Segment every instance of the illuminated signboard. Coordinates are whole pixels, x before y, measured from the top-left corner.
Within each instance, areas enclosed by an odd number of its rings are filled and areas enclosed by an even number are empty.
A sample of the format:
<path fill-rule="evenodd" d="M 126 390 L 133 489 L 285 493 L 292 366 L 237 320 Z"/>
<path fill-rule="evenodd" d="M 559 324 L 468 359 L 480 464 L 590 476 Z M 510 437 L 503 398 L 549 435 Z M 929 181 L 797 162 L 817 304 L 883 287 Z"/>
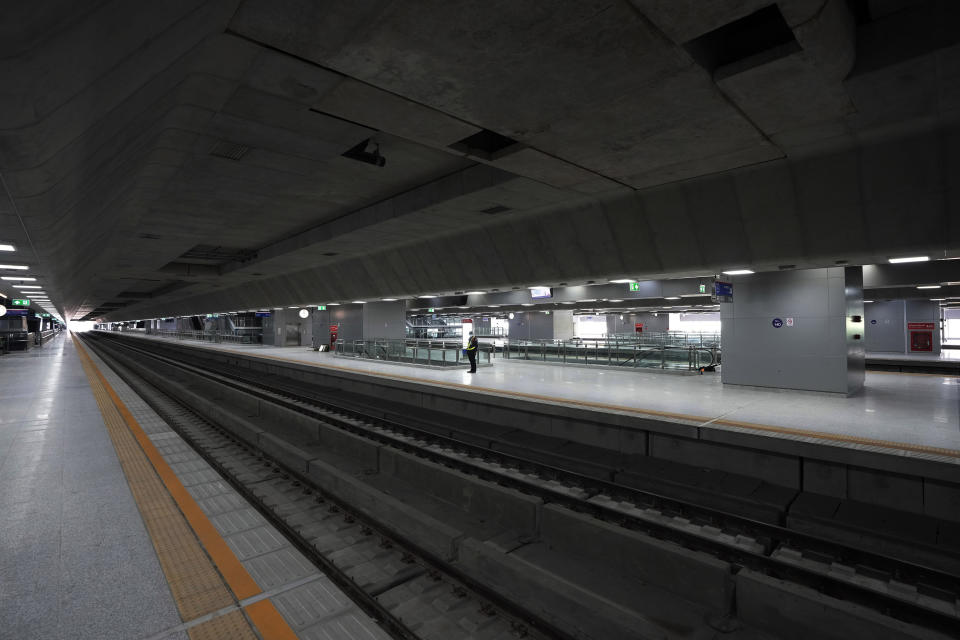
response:
<path fill-rule="evenodd" d="M 12 302 L 13 306 L 30 306 L 31 302 L 29 299 L 13 299 Z"/>
<path fill-rule="evenodd" d="M 530 289 L 531 297 L 535 299 L 550 298 L 552 297 L 552 288 L 548 287 L 531 287 Z"/>

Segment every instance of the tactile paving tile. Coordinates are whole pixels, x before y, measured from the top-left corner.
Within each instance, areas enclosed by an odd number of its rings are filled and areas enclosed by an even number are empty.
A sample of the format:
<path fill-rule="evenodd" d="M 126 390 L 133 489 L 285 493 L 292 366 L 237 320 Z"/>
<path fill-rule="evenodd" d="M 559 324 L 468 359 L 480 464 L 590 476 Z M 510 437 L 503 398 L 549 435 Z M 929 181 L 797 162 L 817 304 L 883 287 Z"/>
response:
<path fill-rule="evenodd" d="M 183 620 L 191 620 L 235 604 L 235 600 L 200 544 L 191 528 L 128 427 L 98 376 L 89 357 L 81 348 L 81 361 L 110 437 L 127 478 L 129 486 L 152 541 L 175 602 Z M 195 636 L 191 630 L 191 637 L 211 638 L 216 637 L 256 638 L 242 614 L 239 619 L 247 626 L 245 632 L 240 626 L 234 635 Z"/>

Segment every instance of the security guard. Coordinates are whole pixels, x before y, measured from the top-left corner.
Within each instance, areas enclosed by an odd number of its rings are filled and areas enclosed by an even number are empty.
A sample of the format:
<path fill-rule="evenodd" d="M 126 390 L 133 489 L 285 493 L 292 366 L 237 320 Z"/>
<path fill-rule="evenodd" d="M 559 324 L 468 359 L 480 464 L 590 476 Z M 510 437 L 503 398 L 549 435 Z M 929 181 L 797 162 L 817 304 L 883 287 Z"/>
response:
<path fill-rule="evenodd" d="M 471 366 L 469 373 L 476 373 L 477 360 L 478 340 L 476 336 L 471 331 L 466 350 Z"/>

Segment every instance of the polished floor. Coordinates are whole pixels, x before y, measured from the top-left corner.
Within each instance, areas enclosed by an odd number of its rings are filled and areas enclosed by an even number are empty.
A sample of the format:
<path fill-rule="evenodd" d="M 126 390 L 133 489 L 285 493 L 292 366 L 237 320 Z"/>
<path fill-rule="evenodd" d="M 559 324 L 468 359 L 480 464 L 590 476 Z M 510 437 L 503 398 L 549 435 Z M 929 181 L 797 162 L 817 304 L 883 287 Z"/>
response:
<path fill-rule="evenodd" d="M 0 356 L 0 570 L 0 638 L 122 640 L 150 636 L 145 632 L 171 628 L 181 621 L 147 533 L 71 339 L 63 333 L 44 346 Z M 186 638 L 186 633 L 171 633 L 166 638 Z"/>
<path fill-rule="evenodd" d="M 852 437 L 886 443 L 943 448 L 960 464 L 960 376 L 867 372 L 865 389 L 851 397 L 812 392 L 722 385 L 719 373 L 689 376 L 647 371 L 620 371 L 495 359 L 493 366 L 468 375 L 466 369 L 444 370 L 338 357 L 303 347 L 280 347 L 182 342 L 186 345 L 222 349 L 432 384 L 451 385 L 491 393 L 532 395 L 544 401 L 590 403 L 599 410 L 668 413 L 670 418 L 707 427 L 728 428 L 731 423 L 788 429 L 847 438 Z M 767 435 L 778 436 L 774 430 L 766 430 Z"/>

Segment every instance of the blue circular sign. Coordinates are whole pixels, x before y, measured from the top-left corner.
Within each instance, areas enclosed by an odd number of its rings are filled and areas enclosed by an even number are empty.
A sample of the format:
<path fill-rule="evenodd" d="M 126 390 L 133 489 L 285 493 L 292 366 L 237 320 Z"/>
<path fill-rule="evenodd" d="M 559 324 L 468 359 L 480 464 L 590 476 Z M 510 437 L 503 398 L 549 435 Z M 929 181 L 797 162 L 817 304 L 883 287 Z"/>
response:
<path fill-rule="evenodd" d="M 874 320 L 871 320 L 871 324 L 877 324 L 877 320 L 876 319 L 872 319 Z"/>
<path fill-rule="evenodd" d="M 772 322 L 772 326 L 775 328 L 781 328 L 784 324 L 782 319 L 778 318 L 774 318 Z"/>

